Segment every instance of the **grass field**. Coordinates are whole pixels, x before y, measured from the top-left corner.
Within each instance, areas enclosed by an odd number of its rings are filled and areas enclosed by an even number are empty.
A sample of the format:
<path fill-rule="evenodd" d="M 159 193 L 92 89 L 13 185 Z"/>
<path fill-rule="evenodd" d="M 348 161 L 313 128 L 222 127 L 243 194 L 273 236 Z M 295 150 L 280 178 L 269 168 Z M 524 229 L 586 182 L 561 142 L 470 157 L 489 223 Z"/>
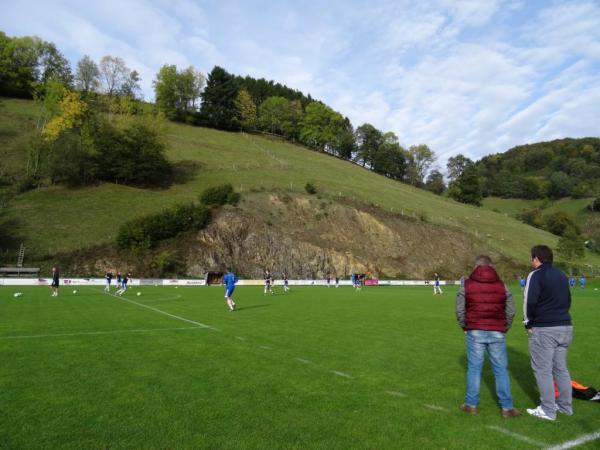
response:
<path fill-rule="evenodd" d="M 434 297 L 427 287 L 377 287 L 355 292 L 351 288 L 299 287 L 286 294 L 264 296 L 260 287 L 238 287 L 234 295 L 239 311 L 228 313 L 219 287 L 133 287 L 123 299 L 103 293 L 101 287 L 62 288 L 59 298 L 51 298 L 47 287 L 16 288 L 3 286 L 0 291 L 0 448 L 174 448 L 420 449 L 520 449 L 548 447 L 600 431 L 600 404 L 575 400 L 575 415 L 551 423 L 525 416 L 509 420 L 501 418 L 494 395 L 493 377 L 486 363 L 481 393 L 480 416 L 467 416 L 458 410 L 464 395 L 465 357 L 464 338 L 454 319 L 454 287 L 447 287 L 443 296 Z M 572 310 L 576 336 L 569 355 L 570 374 L 581 382 L 600 387 L 598 353 L 600 310 L 600 287 L 597 282 L 583 291 L 575 290 Z M 537 396 L 527 354 L 527 337 L 518 322 L 508 336 L 510 373 L 516 408 L 536 406 Z M 587 442 L 577 448 L 598 448 L 599 440 Z M 519 287 L 512 288 L 519 304 Z M 17 290 L 24 293 L 19 299 L 12 296 Z"/>

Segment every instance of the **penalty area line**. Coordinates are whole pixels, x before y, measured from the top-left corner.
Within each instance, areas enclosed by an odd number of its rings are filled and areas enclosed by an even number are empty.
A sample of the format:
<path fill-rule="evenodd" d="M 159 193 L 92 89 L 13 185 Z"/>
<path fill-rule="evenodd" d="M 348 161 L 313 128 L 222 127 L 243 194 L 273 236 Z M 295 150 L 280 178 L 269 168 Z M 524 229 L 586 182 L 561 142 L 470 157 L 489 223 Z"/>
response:
<path fill-rule="evenodd" d="M 139 306 L 170 317 L 182 321 L 196 325 L 203 328 L 207 328 L 216 331 L 221 331 L 214 327 L 176 315 L 167 312 L 154 307 L 150 306 L 128 299 L 124 297 L 115 295 L 116 294 L 106 293 L 109 295 L 117 299 Z"/>
<path fill-rule="evenodd" d="M 32 335 L 28 335 L 6 336 L 0 337 L 0 340 L 32 339 L 38 338 L 59 337 L 84 336 L 90 336 L 109 335 L 129 333 L 142 333 L 146 332 L 169 331 L 185 330 L 200 329 L 204 329 L 204 327 L 195 326 L 193 327 L 165 328 L 147 329 L 114 330 L 106 331 L 79 332 L 73 333 L 48 334 Z"/>
<path fill-rule="evenodd" d="M 429 404 L 423 404 L 424 407 L 435 411 L 449 412 L 450 411 L 446 408 L 440 406 Z"/>
<path fill-rule="evenodd" d="M 500 427 L 496 426 L 486 426 L 486 428 L 499 432 L 512 437 L 523 442 L 540 447 L 543 447 L 547 445 L 546 443 L 539 441 L 533 439 L 528 437 Z"/>

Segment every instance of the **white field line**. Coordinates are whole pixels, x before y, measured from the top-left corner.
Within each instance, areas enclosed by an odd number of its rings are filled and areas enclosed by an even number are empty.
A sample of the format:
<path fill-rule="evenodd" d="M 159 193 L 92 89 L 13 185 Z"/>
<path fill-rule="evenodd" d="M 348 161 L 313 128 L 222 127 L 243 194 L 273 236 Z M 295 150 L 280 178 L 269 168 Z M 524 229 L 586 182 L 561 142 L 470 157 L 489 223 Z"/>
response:
<path fill-rule="evenodd" d="M 246 338 L 240 336 L 236 336 L 236 340 L 237 339 L 241 341 L 246 341 Z"/>
<path fill-rule="evenodd" d="M 535 446 L 542 447 L 546 445 L 544 442 L 538 441 L 528 437 L 500 427 L 496 426 L 486 426 L 487 428 L 504 434 L 512 437 L 516 439 L 527 443 Z"/>
<path fill-rule="evenodd" d="M 312 361 L 306 359 L 300 358 L 294 358 L 295 360 L 304 364 L 312 364 Z"/>
<path fill-rule="evenodd" d="M 259 348 L 266 350 L 271 350 L 272 348 L 273 347 L 262 345 L 260 345 Z"/>
<path fill-rule="evenodd" d="M 349 374 L 342 372 L 334 370 L 333 370 L 330 372 L 338 376 L 350 379 L 354 378 Z"/>
<path fill-rule="evenodd" d="M 138 306 L 149 309 L 156 312 L 179 320 L 196 325 L 200 327 L 211 329 L 215 331 L 221 331 L 214 327 L 195 321 L 178 316 L 161 310 L 157 308 L 146 305 L 111 293 L 106 293 L 113 297 Z"/>
<path fill-rule="evenodd" d="M 386 393 L 392 396 L 401 397 L 406 397 L 407 395 L 401 392 L 395 391 L 386 391 Z"/>
<path fill-rule="evenodd" d="M 440 406 L 429 404 L 423 404 L 424 407 L 432 410 L 439 411 L 448 412 L 450 411 L 446 408 Z"/>
<path fill-rule="evenodd" d="M 595 440 L 600 439 L 600 431 L 598 431 L 593 433 L 587 434 L 573 440 L 565 442 L 561 444 L 555 445 L 550 447 L 546 447 L 546 450 L 564 450 L 575 447 L 582 444 Z"/>
<path fill-rule="evenodd" d="M 29 335 L 8 336 L 0 337 L 0 340 L 25 339 L 43 338 L 52 337 L 86 336 L 109 335 L 128 333 L 138 333 L 162 331 L 190 330 L 195 329 L 204 329 L 204 327 L 194 326 L 195 327 L 171 328 L 141 329 L 121 330 L 100 331 L 86 332 L 51 334 Z"/>

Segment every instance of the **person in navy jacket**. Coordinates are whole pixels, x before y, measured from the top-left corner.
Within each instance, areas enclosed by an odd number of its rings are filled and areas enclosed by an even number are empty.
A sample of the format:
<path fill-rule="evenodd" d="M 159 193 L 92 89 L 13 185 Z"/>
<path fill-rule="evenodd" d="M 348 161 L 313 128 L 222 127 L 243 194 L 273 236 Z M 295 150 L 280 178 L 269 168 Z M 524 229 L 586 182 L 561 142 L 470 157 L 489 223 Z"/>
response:
<path fill-rule="evenodd" d="M 524 295 L 524 323 L 528 333 L 531 364 L 540 394 L 540 406 L 526 411 L 534 417 L 551 421 L 556 419 L 557 411 L 567 415 L 573 415 L 571 380 L 566 361 L 568 348 L 572 341 L 573 329 L 569 311 L 571 304 L 571 294 L 567 276 L 553 266 L 553 251 L 545 245 L 536 245 L 531 250 L 531 263 L 534 270 L 528 275 Z M 559 394 L 555 401 L 554 386 L 555 381 Z"/>

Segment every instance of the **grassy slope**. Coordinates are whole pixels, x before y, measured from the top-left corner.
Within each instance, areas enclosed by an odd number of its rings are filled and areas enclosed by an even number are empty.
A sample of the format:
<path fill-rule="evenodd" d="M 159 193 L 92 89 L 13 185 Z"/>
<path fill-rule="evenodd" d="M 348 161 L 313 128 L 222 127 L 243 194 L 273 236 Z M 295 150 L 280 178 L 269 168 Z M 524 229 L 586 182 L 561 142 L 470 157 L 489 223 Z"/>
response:
<path fill-rule="evenodd" d="M 0 448 L 286 448 L 343 449 L 358 448 L 397 449 L 464 448 L 526 449 L 532 446 L 488 428 L 499 427 L 548 444 L 560 443 L 600 429 L 597 404 L 575 400 L 573 417 L 560 416 L 555 426 L 527 416 L 508 421 L 500 417 L 491 370 L 486 362 L 481 387 L 481 414 L 474 418 L 457 411 L 464 394 L 465 360 L 464 338 L 453 317 L 455 287 L 446 287 L 444 296 L 432 297 L 430 288 L 420 287 L 351 289 L 315 287 L 293 288 L 290 294 L 264 297 L 261 287 L 238 287 L 235 293 L 239 311 L 229 314 L 223 301 L 221 288 L 132 288 L 142 292 L 141 298 L 129 293 L 128 298 L 174 315 L 217 327 L 220 331 L 205 329 L 172 330 L 193 325 L 102 293 L 100 287 L 80 287 L 77 296 L 64 287 L 59 298 L 51 300 L 47 287 L 23 288 L 20 300 L 11 297 L 16 288 L 1 287 L 0 296 L 0 394 Z M 569 367 L 575 380 L 592 384 L 598 375 L 597 352 L 600 291 L 575 289 L 572 311 L 577 336 L 569 353 Z M 517 408 L 533 407 L 538 400 L 527 352 L 527 338 L 518 322 L 507 337 L 513 398 Z M 597 441 L 577 448 L 597 448 Z M 333 370 L 349 374 L 352 378 L 335 375 Z M 401 392 L 405 397 L 389 395 L 388 391 Z M 76 334 L 102 332 L 109 334 Z"/>
<path fill-rule="evenodd" d="M 514 217 L 525 209 L 540 208 L 544 216 L 557 211 L 561 211 L 569 214 L 582 229 L 585 229 L 586 223 L 592 214 L 586 208 L 592 202 L 593 198 L 573 199 L 569 198 L 565 198 L 549 202 L 541 200 L 507 199 L 492 197 L 483 200 L 483 208 L 490 210 L 499 211 L 512 217 Z"/>
<path fill-rule="evenodd" d="M 307 180 L 316 184 L 320 194 L 335 198 L 340 195 L 379 205 L 397 211 L 424 213 L 431 222 L 457 227 L 488 241 L 490 245 L 513 258 L 526 260 L 529 246 L 542 242 L 554 246 L 558 240 L 555 236 L 525 225 L 511 218 L 484 209 L 463 205 L 372 173 L 350 163 L 285 142 L 237 133 L 232 133 L 171 123 L 168 128 L 169 156 L 174 161 L 192 160 L 202 163 L 202 168 L 192 180 L 184 184 L 175 185 L 166 190 L 145 190 L 109 184 L 75 190 L 58 187 L 45 188 L 20 195 L 10 203 L 6 216 L 30 248 L 42 253 L 58 249 L 69 250 L 111 240 L 120 224 L 129 219 L 183 201 L 192 201 L 205 187 L 229 181 L 240 191 L 283 189 L 293 192 L 302 192 Z M 4 122 L 7 110 L 12 113 L 8 120 L 23 120 L 35 113 L 31 103 L 6 100 L 4 109 L 0 109 Z M 588 255 L 588 261 L 600 264 L 600 258 Z"/>

